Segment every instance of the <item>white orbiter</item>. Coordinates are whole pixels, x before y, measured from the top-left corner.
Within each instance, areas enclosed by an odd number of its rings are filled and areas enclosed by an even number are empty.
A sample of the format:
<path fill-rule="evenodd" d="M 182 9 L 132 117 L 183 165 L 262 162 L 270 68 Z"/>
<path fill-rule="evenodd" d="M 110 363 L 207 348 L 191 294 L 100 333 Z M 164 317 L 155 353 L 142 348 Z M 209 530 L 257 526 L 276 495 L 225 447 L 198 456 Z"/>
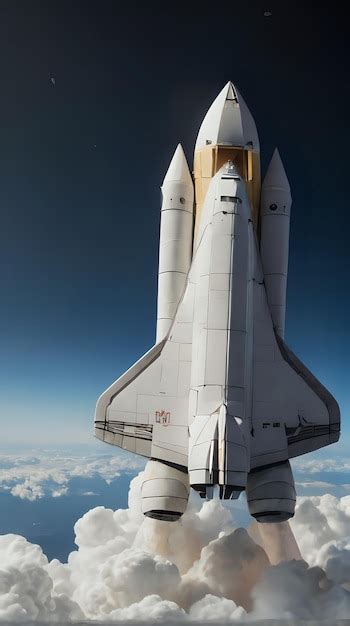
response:
<path fill-rule="evenodd" d="M 282 522 L 294 515 L 295 489 L 289 459 L 338 441 L 340 432 L 340 414 L 337 402 L 287 346 L 284 339 L 291 197 L 290 188 L 279 153 L 275 150 L 260 190 L 259 140 L 254 120 L 237 88 L 230 81 L 214 101 L 203 120 L 195 147 L 193 177 L 190 172 L 181 145 L 177 147 L 163 182 L 159 254 L 157 330 L 156 344 L 99 397 L 96 409 L 94 434 L 105 442 L 149 458 L 142 486 L 142 507 L 145 515 L 167 521 L 177 520 L 185 511 L 191 486 L 204 497 L 212 497 L 213 487 L 218 486 L 221 498 L 236 498 L 245 489 L 250 514 L 261 522 Z"/>

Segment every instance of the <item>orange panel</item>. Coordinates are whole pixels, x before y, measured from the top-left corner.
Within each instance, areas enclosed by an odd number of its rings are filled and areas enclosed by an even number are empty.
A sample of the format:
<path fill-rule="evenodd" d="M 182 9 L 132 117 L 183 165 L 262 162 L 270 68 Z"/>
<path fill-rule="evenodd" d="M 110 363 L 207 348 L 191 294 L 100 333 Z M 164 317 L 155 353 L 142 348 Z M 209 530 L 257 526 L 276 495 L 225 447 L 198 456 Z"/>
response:
<path fill-rule="evenodd" d="M 233 161 L 240 176 L 246 181 L 246 185 L 248 197 L 251 204 L 254 224 L 258 229 L 260 197 L 260 157 L 258 153 L 238 147 L 217 145 L 215 146 L 209 145 L 200 150 L 195 153 L 194 162 L 195 195 L 196 211 L 195 238 L 202 207 L 209 185 L 211 179 L 223 165 L 229 161 Z"/>

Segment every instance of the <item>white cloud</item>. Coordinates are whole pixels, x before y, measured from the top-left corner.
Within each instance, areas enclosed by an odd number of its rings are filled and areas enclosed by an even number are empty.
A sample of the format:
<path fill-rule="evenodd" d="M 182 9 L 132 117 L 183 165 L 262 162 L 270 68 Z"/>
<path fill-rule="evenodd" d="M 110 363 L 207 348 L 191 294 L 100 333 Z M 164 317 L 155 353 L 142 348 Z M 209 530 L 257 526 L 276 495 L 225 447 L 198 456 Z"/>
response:
<path fill-rule="evenodd" d="M 75 525 L 77 550 L 71 553 L 65 565 L 56 560 L 48 563 L 40 548 L 15 535 L 0 536 L 0 618 L 14 621 L 82 619 L 119 622 L 133 621 L 182 623 L 192 621 L 200 623 L 212 621 L 228 623 L 258 619 L 341 619 L 350 615 L 350 495 L 340 498 L 330 495 L 303 497 L 298 500 L 296 514 L 291 524 L 293 534 L 288 524 L 252 525 L 248 530 L 237 528 L 230 511 L 217 501 L 203 502 L 193 493 L 188 510 L 180 521 L 172 524 L 144 518 L 140 511 L 140 475 L 131 481 L 128 509 L 114 511 L 98 506 L 84 515 Z M 300 559 L 299 547 L 302 556 L 309 564 Z"/>
<path fill-rule="evenodd" d="M 345 585 L 349 591 L 350 579 L 350 539 L 348 536 L 346 539 L 338 540 L 333 540 L 321 548 L 317 556 L 317 562 L 322 564 L 328 577 L 332 580 L 341 585 Z"/>
<path fill-rule="evenodd" d="M 144 461 L 127 457 L 123 458 L 117 454 L 105 455 L 73 456 L 66 456 L 59 454 L 50 454 L 46 453 L 39 456 L 28 456 L 0 455 L 0 490 L 9 491 L 13 496 L 32 501 L 40 499 L 45 496 L 60 497 L 69 494 L 69 484 L 72 479 L 77 478 L 89 479 L 99 476 L 109 484 L 120 476 L 121 472 L 138 470 L 144 466 Z"/>
<path fill-rule="evenodd" d="M 292 464 L 294 471 L 311 474 L 324 473 L 338 473 L 342 474 L 346 473 L 350 473 L 350 463 L 348 459 L 336 458 L 316 458 L 306 459 L 303 457 L 298 457 L 297 459 L 293 459 Z"/>
<path fill-rule="evenodd" d="M 245 610 L 241 607 L 237 607 L 233 601 L 224 597 L 219 597 L 209 594 L 193 604 L 190 608 L 188 616 L 192 620 L 200 622 L 211 621 L 216 623 L 221 622 L 241 621 L 246 614 Z"/>
<path fill-rule="evenodd" d="M 153 623 L 163 623 L 167 622 L 174 623 L 185 621 L 186 617 L 185 611 L 179 607 L 176 603 L 167 600 L 163 600 L 160 596 L 154 594 L 149 596 L 144 597 L 140 602 L 131 604 L 128 607 L 115 609 L 108 615 L 108 621 L 122 621 L 120 622 L 131 621 Z"/>
<path fill-rule="evenodd" d="M 17 484 L 11 488 L 10 485 L 5 485 L 5 489 L 10 489 L 10 493 L 14 496 L 16 496 L 22 499 L 26 499 L 32 501 L 42 498 L 44 495 L 44 490 L 42 486 L 34 480 L 30 478 L 26 478 L 23 482 Z"/>
<path fill-rule="evenodd" d="M 16 535 L 5 535 L 0 537 L 0 621 L 6 620 L 26 623 L 30 621 L 67 621 L 71 619 L 81 619 L 83 615 L 77 604 L 66 595 L 57 595 L 53 593 L 53 582 L 46 569 L 47 565 L 47 559 L 43 554 L 40 548 L 27 542 L 24 538 Z"/>
<path fill-rule="evenodd" d="M 296 481 L 295 485 L 298 496 L 311 496 L 327 494 L 338 496 L 338 497 L 349 494 L 350 490 L 350 484 L 335 484 L 324 481 L 318 480 L 307 480 L 305 481 Z"/>
<path fill-rule="evenodd" d="M 309 620 L 313 619 L 331 621 L 339 619 L 347 619 L 350 613 L 350 594 L 341 587 L 328 580 L 324 571 L 320 568 L 311 568 L 303 561 L 289 561 L 270 568 L 264 572 L 262 579 L 252 591 L 253 601 L 252 619 L 298 619 Z"/>
<path fill-rule="evenodd" d="M 319 489 L 323 491 L 323 493 L 327 492 L 337 486 L 327 482 L 321 481 L 309 481 L 307 482 L 297 482 L 295 483 L 297 488 L 300 487 L 306 489 Z"/>
<path fill-rule="evenodd" d="M 57 498 L 68 494 L 68 486 L 62 486 L 62 487 L 52 490 L 52 497 Z"/>
<path fill-rule="evenodd" d="M 319 565 L 323 567 L 327 564 L 322 559 L 320 550 L 324 546 L 337 541 L 350 537 L 350 496 L 345 496 L 338 498 L 329 494 L 320 496 L 304 497 L 298 498 L 295 515 L 290 524 L 304 559 L 311 565 Z"/>

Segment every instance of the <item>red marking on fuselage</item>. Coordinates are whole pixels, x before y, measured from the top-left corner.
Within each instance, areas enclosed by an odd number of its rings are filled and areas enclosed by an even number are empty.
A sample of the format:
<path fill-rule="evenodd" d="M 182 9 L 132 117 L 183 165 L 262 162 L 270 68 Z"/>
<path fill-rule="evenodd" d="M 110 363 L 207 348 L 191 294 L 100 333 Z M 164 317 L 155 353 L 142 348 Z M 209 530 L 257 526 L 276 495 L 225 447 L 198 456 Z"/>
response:
<path fill-rule="evenodd" d="M 169 411 L 161 410 L 159 410 L 155 412 L 155 419 L 156 423 L 166 426 L 170 424 L 170 417 L 171 415 Z"/>

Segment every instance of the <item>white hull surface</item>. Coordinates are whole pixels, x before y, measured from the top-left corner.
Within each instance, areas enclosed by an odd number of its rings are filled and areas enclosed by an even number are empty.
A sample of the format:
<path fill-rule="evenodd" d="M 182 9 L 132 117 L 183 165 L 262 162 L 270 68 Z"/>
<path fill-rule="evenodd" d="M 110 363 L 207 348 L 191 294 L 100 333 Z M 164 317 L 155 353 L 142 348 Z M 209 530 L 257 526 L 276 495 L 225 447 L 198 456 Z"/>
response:
<path fill-rule="evenodd" d="M 279 155 L 274 156 L 263 187 L 259 221 L 254 204 L 259 177 L 258 160 L 250 161 L 252 148 L 259 151 L 255 125 L 241 96 L 235 100 L 235 87 L 229 83 L 206 116 L 199 135 L 202 164 L 214 154 L 212 144 L 214 135 L 222 142 L 214 146 L 219 169 L 208 178 L 195 180 L 197 190 L 207 189 L 196 218 L 195 237 L 193 244 L 193 186 L 183 152 L 178 147 L 164 182 L 160 245 L 157 344 L 102 394 L 97 403 L 95 421 L 95 435 L 106 442 L 152 459 L 142 490 L 144 514 L 171 522 L 185 511 L 190 485 L 204 497 L 211 497 L 215 486 L 219 487 L 220 498 L 236 498 L 245 488 L 250 513 L 260 522 L 283 521 L 294 515 L 295 489 L 288 459 L 337 441 L 340 429 L 339 409 L 335 400 L 288 348 L 283 341 L 288 260 L 289 224 L 291 200 L 289 186 Z M 236 133 L 230 126 L 231 106 L 233 125 L 243 116 L 247 117 Z M 211 137 L 208 150 L 204 139 L 208 127 Z M 244 133 L 252 131 L 255 140 L 248 141 Z M 223 120 L 224 127 L 211 118 L 213 114 Z M 219 167 L 227 154 L 233 157 Z M 251 161 L 256 169 L 246 167 Z M 225 112 L 220 118 L 220 105 Z M 233 145 L 233 138 L 242 145 Z"/>

